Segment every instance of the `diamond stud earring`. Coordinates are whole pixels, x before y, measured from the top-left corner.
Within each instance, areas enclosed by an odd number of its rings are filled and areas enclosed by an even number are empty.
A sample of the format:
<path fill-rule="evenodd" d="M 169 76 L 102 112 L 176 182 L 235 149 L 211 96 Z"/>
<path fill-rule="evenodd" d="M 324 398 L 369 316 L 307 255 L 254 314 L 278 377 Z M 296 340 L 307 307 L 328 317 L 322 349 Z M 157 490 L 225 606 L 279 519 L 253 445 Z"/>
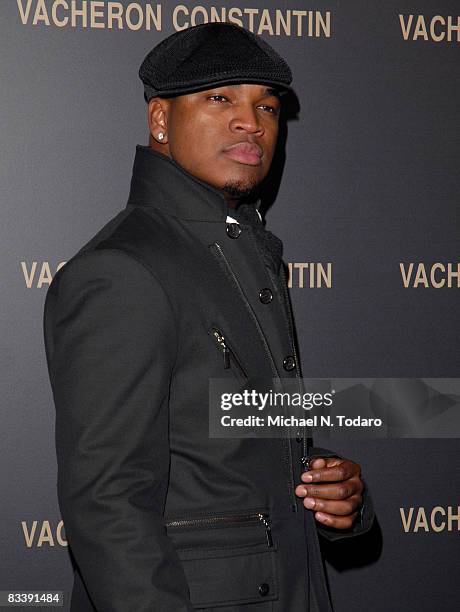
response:
<path fill-rule="evenodd" d="M 164 135 L 161 131 L 158 135 L 158 139 L 161 140 L 164 138 Z"/>

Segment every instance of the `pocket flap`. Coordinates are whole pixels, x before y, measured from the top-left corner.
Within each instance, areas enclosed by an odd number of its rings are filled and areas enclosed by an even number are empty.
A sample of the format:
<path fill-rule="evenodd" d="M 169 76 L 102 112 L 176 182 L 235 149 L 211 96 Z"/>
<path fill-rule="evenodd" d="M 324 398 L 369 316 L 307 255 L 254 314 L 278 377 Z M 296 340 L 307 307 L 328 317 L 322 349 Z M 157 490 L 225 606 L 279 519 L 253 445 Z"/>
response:
<path fill-rule="evenodd" d="M 257 602 L 278 599 L 278 592 L 276 558 L 276 549 L 267 549 L 263 550 L 259 546 L 236 549 L 215 549 L 204 557 L 193 550 L 179 550 L 178 554 L 181 559 L 190 589 L 190 598 L 194 606 L 204 608 L 228 604 L 240 604 Z"/>

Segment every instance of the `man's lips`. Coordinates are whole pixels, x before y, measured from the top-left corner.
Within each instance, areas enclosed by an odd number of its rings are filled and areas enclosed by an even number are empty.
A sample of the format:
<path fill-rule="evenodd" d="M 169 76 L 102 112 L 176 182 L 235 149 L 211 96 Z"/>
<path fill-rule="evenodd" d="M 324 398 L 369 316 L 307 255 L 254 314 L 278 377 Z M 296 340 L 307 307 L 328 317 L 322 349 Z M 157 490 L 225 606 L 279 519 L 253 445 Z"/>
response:
<path fill-rule="evenodd" d="M 225 154 L 238 162 L 249 165 L 260 165 L 263 152 L 259 145 L 247 142 L 241 142 L 224 149 Z"/>

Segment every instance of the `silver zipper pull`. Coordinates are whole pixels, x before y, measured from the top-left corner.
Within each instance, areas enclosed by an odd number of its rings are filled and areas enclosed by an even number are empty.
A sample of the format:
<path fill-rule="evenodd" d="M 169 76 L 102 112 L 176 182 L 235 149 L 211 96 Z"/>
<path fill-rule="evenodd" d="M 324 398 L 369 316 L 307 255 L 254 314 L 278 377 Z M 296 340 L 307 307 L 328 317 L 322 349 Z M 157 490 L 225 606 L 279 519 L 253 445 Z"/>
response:
<path fill-rule="evenodd" d="M 230 367 L 229 352 L 229 350 L 225 342 L 224 336 L 219 332 L 216 328 L 213 332 L 218 342 L 221 346 L 222 347 L 224 364 L 224 368 L 227 369 Z"/>
<path fill-rule="evenodd" d="M 228 369 L 230 366 L 229 354 L 229 350 L 227 346 L 225 345 L 223 345 L 223 354 L 224 364 L 224 368 Z"/>
<path fill-rule="evenodd" d="M 310 468 L 309 460 L 308 457 L 304 456 L 301 457 L 302 468 L 304 472 L 309 470 Z"/>
<path fill-rule="evenodd" d="M 266 531 L 267 541 L 268 547 L 273 547 L 273 542 L 270 524 L 269 523 L 265 515 L 259 512 L 258 516 L 260 521 L 264 524 Z"/>

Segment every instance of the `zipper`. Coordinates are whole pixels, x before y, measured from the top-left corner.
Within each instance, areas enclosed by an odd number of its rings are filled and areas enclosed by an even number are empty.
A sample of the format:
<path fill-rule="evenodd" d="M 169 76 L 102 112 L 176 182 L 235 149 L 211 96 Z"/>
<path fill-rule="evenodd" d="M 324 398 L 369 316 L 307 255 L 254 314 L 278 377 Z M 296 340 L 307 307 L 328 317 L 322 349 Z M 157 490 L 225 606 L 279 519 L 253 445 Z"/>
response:
<path fill-rule="evenodd" d="M 272 371 L 276 379 L 278 376 L 278 372 L 269 347 L 262 329 L 250 303 L 249 303 L 238 279 L 220 245 L 216 242 L 211 245 L 215 253 L 216 251 L 225 264 L 241 296 L 253 319 L 263 343 L 266 352 L 269 359 Z"/>
<path fill-rule="evenodd" d="M 299 381 L 299 391 L 301 395 L 303 391 L 300 374 L 298 357 L 294 337 L 294 333 L 292 321 L 292 311 L 290 305 L 288 290 L 287 285 L 287 281 L 282 263 L 281 264 L 281 270 L 283 290 L 284 298 L 286 306 L 288 324 L 290 336 L 292 341 L 291 344 L 296 366 L 296 371 Z M 309 465 L 307 435 L 307 429 L 305 425 L 302 434 L 302 454 L 301 459 L 302 471 L 307 471 L 310 469 Z"/>
<path fill-rule="evenodd" d="M 182 519 L 172 520 L 165 523 L 167 528 L 198 527 L 210 527 L 222 525 L 240 525 L 246 523 L 262 524 L 265 528 L 268 547 L 273 547 L 273 542 L 269 517 L 268 513 L 257 512 L 243 515 L 213 516 L 188 519 Z"/>
<path fill-rule="evenodd" d="M 278 371 L 263 331 L 251 305 L 247 299 L 239 281 L 233 269 L 219 244 L 216 242 L 210 245 L 213 252 L 217 253 L 224 263 L 230 275 L 238 290 L 243 301 L 252 317 L 263 343 L 267 355 L 269 359 L 270 365 L 275 378 L 279 377 Z M 289 477 L 288 486 L 291 503 L 291 507 L 294 512 L 298 512 L 298 499 L 295 494 L 295 486 L 293 474 L 294 470 L 291 443 L 289 437 L 285 437 L 284 441 L 286 445 L 289 465 Z M 296 369 L 297 367 L 297 359 L 296 361 Z"/>
<path fill-rule="evenodd" d="M 222 351 L 223 357 L 224 368 L 226 369 L 230 368 L 230 355 L 234 361 L 239 369 L 244 378 L 248 378 L 247 372 L 239 359 L 236 354 L 229 346 L 222 331 L 216 327 L 212 327 L 209 331 L 219 346 Z"/>

